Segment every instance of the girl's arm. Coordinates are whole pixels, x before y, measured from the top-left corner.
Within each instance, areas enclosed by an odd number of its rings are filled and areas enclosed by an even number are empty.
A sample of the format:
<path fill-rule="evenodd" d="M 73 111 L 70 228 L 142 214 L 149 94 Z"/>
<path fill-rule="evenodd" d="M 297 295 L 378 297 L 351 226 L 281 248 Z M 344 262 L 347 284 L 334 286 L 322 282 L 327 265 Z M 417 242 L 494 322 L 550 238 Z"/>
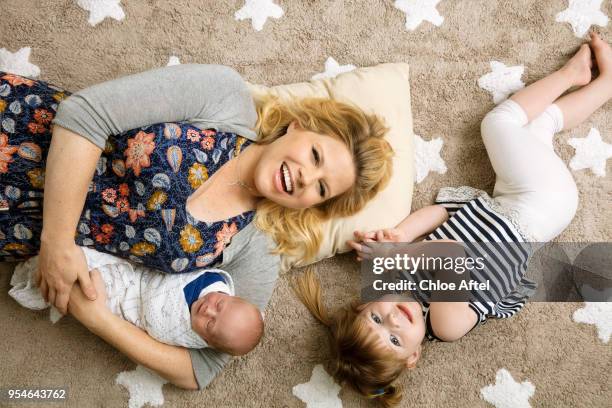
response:
<path fill-rule="evenodd" d="M 357 252 L 357 260 L 359 261 L 370 256 L 372 252 L 368 246 L 368 242 L 388 242 L 409 243 L 414 242 L 417 238 L 427 234 L 434 230 L 448 219 L 448 214 L 445 208 L 440 205 L 432 205 L 420 209 L 410 214 L 394 228 L 367 232 L 354 231 L 355 240 L 348 240 L 346 244 Z"/>
<path fill-rule="evenodd" d="M 431 302 L 429 312 L 433 334 L 441 340 L 450 342 L 458 340 L 470 331 L 476 324 L 478 319 L 476 314 L 469 306 L 469 302 Z"/>
<path fill-rule="evenodd" d="M 152 338 L 144 331 L 110 312 L 106 305 L 106 300 L 104 284 L 98 271 L 94 270 L 91 274 L 91 279 L 99 295 L 95 301 L 88 300 L 83 294 L 78 285 L 74 285 L 70 295 L 69 310 L 71 314 L 91 331 L 126 355 L 133 361 L 148 368 L 175 385 L 182 388 L 196 390 L 198 386 L 194 373 L 188 349 L 162 343 Z"/>
<path fill-rule="evenodd" d="M 448 214 L 445 208 L 440 205 L 431 205 L 422 208 L 410 214 L 395 227 L 402 232 L 406 242 L 412 242 L 421 236 L 428 234 L 434 230 L 448 219 Z"/>
<path fill-rule="evenodd" d="M 455 341 L 461 338 L 474 327 L 478 319 L 477 315 L 470 307 L 466 297 L 470 295 L 464 290 L 458 290 L 454 292 L 444 291 L 432 291 L 430 303 L 429 317 L 433 334 L 443 341 Z M 464 259 L 468 256 L 462 244 L 451 240 L 436 240 L 418 244 L 422 249 L 418 251 L 431 258 L 443 257 L 445 258 Z M 435 274 L 436 279 L 448 283 L 454 283 L 456 288 L 460 288 L 462 282 L 469 279 L 469 273 L 456 273 L 455 271 L 437 270 Z"/>

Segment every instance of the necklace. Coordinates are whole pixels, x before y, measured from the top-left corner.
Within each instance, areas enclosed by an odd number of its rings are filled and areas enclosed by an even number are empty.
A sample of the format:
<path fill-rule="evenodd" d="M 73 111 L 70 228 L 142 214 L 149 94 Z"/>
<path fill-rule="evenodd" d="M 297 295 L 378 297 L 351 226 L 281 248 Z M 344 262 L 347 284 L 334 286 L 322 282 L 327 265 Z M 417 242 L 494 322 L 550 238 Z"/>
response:
<path fill-rule="evenodd" d="M 237 169 L 237 177 L 236 181 L 229 183 L 228 182 L 228 186 L 238 185 L 239 186 L 243 188 L 244 188 L 252 193 L 255 193 L 252 187 L 251 187 L 245 183 L 241 180 L 240 169 L 240 159 L 242 155 L 243 154 L 238 154 L 236 165 Z"/>

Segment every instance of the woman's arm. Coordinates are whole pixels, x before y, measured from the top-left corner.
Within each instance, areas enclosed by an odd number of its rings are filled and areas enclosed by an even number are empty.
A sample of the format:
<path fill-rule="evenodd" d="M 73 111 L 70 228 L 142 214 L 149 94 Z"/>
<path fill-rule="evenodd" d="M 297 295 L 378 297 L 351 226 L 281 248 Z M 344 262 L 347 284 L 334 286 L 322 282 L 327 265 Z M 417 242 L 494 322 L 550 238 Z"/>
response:
<path fill-rule="evenodd" d="M 89 330 L 103 339 L 136 363 L 145 366 L 178 387 L 193 390 L 198 389 L 188 349 L 180 347 L 167 345 L 154 339 L 138 327 L 107 311 L 101 315 L 97 322 L 92 322 L 88 325 L 83 322 Z"/>
<path fill-rule="evenodd" d="M 165 379 L 179 387 L 194 390 L 198 388 L 190 358 L 189 351 L 185 348 L 164 344 L 152 338 L 144 331 L 123 319 L 111 313 L 106 306 L 106 300 L 104 284 L 98 271 L 91 271 L 91 279 L 99 295 L 95 301 L 88 300 L 76 284 L 70 293 L 69 312 L 92 332 L 100 337 L 126 355 L 133 361 L 152 370 Z"/>
<path fill-rule="evenodd" d="M 53 131 L 52 140 L 47 158 L 43 210 L 43 223 L 37 280 L 38 285 L 44 298 L 57 307 L 60 312 L 66 314 L 68 299 L 74 282 L 78 279 L 81 286 L 91 299 L 95 299 L 96 294 L 91 284 L 85 256 L 75 243 L 74 238 L 76 227 L 82 211 L 89 184 L 91 181 L 96 164 L 102 151 L 85 139 L 74 133 L 55 124 Z"/>
<path fill-rule="evenodd" d="M 87 88 L 73 94 L 60 104 L 55 118 L 53 122 L 88 139 L 103 150 L 108 136 L 117 135 L 129 130 L 158 123 L 186 121 L 199 128 L 214 128 L 218 130 L 235 132 L 254 141 L 256 133 L 252 130 L 257 119 L 254 103 L 246 84 L 238 73 L 230 67 L 219 65 L 184 64 L 154 69 L 104 82 Z"/>

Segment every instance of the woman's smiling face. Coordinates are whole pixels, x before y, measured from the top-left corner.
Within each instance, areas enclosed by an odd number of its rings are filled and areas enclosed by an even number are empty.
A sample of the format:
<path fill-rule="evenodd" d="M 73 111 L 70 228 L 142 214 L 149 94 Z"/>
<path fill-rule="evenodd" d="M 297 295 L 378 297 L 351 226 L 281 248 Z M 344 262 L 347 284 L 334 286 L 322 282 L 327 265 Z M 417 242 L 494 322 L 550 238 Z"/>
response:
<path fill-rule="evenodd" d="M 309 208 L 341 194 L 348 190 L 355 183 L 356 173 L 353 158 L 346 145 L 340 139 L 308 131 L 300 128 L 294 120 L 289 126 L 286 134 L 265 147 L 260 159 L 255 169 L 254 179 L 255 187 L 260 194 L 273 201 L 285 207 L 292 208 Z"/>
<path fill-rule="evenodd" d="M 372 302 L 365 304 L 360 312 L 360 317 L 366 324 L 379 338 L 382 344 L 385 346 L 401 360 L 405 360 L 407 366 L 412 366 L 418 358 L 420 353 L 420 346 L 425 334 L 425 325 L 420 304 L 415 301 L 405 302 L 397 302 L 390 299 L 382 301 Z"/>

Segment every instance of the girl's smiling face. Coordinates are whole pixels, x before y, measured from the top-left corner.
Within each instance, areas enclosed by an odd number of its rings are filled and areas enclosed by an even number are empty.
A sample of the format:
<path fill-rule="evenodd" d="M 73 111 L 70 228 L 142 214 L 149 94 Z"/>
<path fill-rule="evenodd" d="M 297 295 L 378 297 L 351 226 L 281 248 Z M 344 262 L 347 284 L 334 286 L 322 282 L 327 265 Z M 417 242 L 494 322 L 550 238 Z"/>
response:
<path fill-rule="evenodd" d="M 255 187 L 261 195 L 285 207 L 292 208 L 309 208 L 341 194 L 348 190 L 354 183 L 356 179 L 355 165 L 351 154 L 346 145 L 340 139 L 316 133 L 300 128 L 294 120 L 289 126 L 285 135 L 266 146 L 255 169 L 254 178 Z"/>
<path fill-rule="evenodd" d="M 364 304 L 360 313 L 360 317 L 366 324 L 378 337 L 381 343 L 401 360 L 405 360 L 407 367 L 413 367 L 420 355 L 420 346 L 425 334 L 425 324 L 420 304 L 416 301 L 398 302 L 386 297 L 379 301 Z"/>

